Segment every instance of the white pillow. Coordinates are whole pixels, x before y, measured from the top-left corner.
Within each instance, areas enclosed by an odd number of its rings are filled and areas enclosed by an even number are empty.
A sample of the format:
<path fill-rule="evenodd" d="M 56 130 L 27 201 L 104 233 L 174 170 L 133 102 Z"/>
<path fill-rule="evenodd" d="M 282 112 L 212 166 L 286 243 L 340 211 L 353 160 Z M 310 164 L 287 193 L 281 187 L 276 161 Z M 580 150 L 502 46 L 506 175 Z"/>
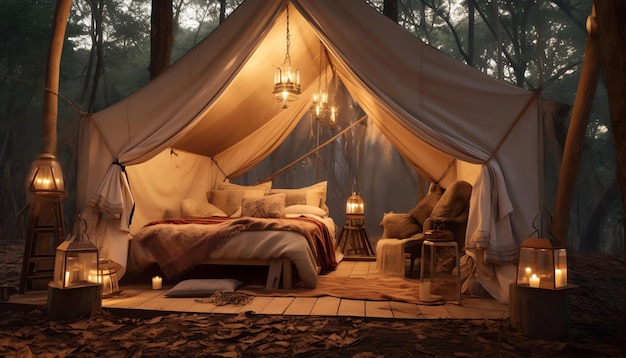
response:
<path fill-rule="evenodd" d="M 310 214 L 318 216 L 323 217 L 327 216 L 327 212 L 318 206 L 308 205 L 301 205 L 291 205 L 284 208 L 283 213 L 285 215 L 308 215 Z"/>
<path fill-rule="evenodd" d="M 180 282 L 175 286 L 163 295 L 166 297 L 207 297 L 216 292 L 234 292 L 239 285 L 243 284 L 239 281 L 234 279 L 191 279 Z"/>
<path fill-rule="evenodd" d="M 181 204 L 181 216 L 185 218 L 212 217 L 228 217 L 222 210 L 208 202 L 203 200 L 188 199 L 184 199 Z"/>
<path fill-rule="evenodd" d="M 326 204 L 327 188 L 327 181 L 324 181 L 305 187 L 293 189 L 272 189 L 271 193 L 287 193 L 286 204 L 287 206 L 301 204 L 318 206 L 325 210 L 326 214 L 328 214 L 328 208 Z"/>

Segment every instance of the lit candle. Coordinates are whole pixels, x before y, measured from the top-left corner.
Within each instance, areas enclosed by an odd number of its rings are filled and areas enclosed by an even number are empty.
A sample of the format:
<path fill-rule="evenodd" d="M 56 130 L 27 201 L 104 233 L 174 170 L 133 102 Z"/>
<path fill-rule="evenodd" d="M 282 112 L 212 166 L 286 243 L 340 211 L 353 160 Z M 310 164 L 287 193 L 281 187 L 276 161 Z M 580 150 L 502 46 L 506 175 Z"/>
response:
<path fill-rule="evenodd" d="M 561 269 L 555 269 L 555 287 L 557 288 L 562 286 L 562 273 Z"/>
<path fill-rule="evenodd" d="M 70 277 L 70 273 L 71 272 L 67 271 L 65 273 L 65 283 L 64 287 L 68 287 L 69 285 Z"/>
<path fill-rule="evenodd" d="M 529 283 L 530 287 L 538 288 L 540 283 L 540 279 L 536 274 L 532 274 L 532 275 L 529 280 Z"/>
<path fill-rule="evenodd" d="M 152 287 L 154 290 L 158 290 L 162 288 L 162 279 L 160 276 L 156 276 L 152 278 Z"/>
<path fill-rule="evenodd" d="M 524 282 L 528 281 L 530 276 L 531 276 L 532 272 L 532 269 L 530 267 L 526 267 L 525 270 L 525 276 L 523 280 L 523 282 Z"/>

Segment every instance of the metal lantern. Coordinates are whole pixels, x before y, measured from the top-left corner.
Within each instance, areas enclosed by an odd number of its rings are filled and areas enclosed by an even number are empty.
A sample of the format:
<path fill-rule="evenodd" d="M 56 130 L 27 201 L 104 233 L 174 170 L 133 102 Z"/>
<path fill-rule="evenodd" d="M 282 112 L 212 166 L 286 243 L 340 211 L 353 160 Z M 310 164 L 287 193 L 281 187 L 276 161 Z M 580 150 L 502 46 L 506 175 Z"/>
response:
<path fill-rule="evenodd" d="M 63 176 L 60 164 L 52 153 L 41 153 L 31 167 L 30 175 L 28 177 L 30 181 L 28 185 L 30 191 L 38 195 L 44 195 L 48 194 L 59 195 L 64 195 L 65 192 Z"/>
<path fill-rule="evenodd" d="M 356 193 L 358 192 L 353 192 L 351 196 L 348 199 L 346 205 L 346 214 L 364 214 L 364 202 L 362 198 Z"/>
<path fill-rule="evenodd" d="M 95 285 L 100 285 L 98 278 L 98 250 L 90 241 L 74 241 L 66 240 L 57 247 L 55 261 L 54 275 L 53 280 L 50 285 L 57 288 L 67 289 Z"/>
<path fill-rule="evenodd" d="M 102 283 L 103 287 L 102 292 L 103 297 L 105 296 L 118 295 L 121 291 L 119 285 L 116 268 L 114 263 L 110 259 L 102 258 L 99 261 L 98 282 Z"/>
<path fill-rule="evenodd" d="M 568 282 L 567 275 L 567 259 L 566 250 L 556 239 L 540 238 L 528 238 L 520 246 L 517 279 L 516 283 L 521 286 L 525 286 L 535 288 L 552 289 L 553 290 L 567 287 Z"/>

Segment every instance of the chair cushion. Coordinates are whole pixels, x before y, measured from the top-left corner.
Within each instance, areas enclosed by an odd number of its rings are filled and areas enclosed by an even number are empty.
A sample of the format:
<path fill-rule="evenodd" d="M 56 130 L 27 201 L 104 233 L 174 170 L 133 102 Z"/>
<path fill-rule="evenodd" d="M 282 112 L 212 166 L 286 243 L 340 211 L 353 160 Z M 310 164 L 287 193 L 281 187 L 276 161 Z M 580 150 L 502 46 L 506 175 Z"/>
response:
<path fill-rule="evenodd" d="M 454 219 L 464 214 L 468 207 L 472 189 L 472 185 L 464 181 L 456 181 L 446 189 L 441 198 L 432 210 L 430 216 L 434 219 L 439 218 Z"/>
<path fill-rule="evenodd" d="M 385 213 L 381 222 L 383 229 L 382 238 L 408 238 L 415 234 L 422 232 L 422 226 L 413 221 L 407 213 L 395 213 L 391 212 L 389 213 Z"/>
<path fill-rule="evenodd" d="M 442 197 L 443 191 L 441 187 L 433 184 L 430 189 L 430 191 L 414 208 L 409 211 L 408 215 L 418 224 L 423 227 L 425 222 L 431 215 L 433 209 Z"/>

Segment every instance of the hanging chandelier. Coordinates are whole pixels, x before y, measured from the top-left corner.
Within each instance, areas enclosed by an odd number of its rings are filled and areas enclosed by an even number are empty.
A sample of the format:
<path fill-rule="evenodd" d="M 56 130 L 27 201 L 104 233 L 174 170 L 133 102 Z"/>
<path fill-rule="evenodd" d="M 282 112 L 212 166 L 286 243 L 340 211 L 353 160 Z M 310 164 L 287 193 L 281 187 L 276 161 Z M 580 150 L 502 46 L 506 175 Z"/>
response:
<path fill-rule="evenodd" d="M 313 100 L 310 108 L 310 112 L 317 122 L 326 122 L 332 130 L 337 128 L 337 108 L 334 99 L 336 91 L 336 82 L 333 69 L 333 74 L 331 78 L 332 91 L 329 95 L 329 86 L 327 69 L 328 67 L 328 57 L 322 43 L 320 41 L 320 56 L 319 67 L 318 90 L 313 95 Z"/>
<path fill-rule="evenodd" d="M 290 54 L 289 8 L 287 3 L 286 14 L 286 23 L 287 27 L 286 34 L 286 53 L 284 61 L 281 65 L 276 67 L 274 74 L 274 88 L 273 93 L 277 100 L 283 104 L 283 109 L 288 108 L 288 103 L 297 100 L 301 92 L 300 77 L 300 69 L 292 70 Z"/>

